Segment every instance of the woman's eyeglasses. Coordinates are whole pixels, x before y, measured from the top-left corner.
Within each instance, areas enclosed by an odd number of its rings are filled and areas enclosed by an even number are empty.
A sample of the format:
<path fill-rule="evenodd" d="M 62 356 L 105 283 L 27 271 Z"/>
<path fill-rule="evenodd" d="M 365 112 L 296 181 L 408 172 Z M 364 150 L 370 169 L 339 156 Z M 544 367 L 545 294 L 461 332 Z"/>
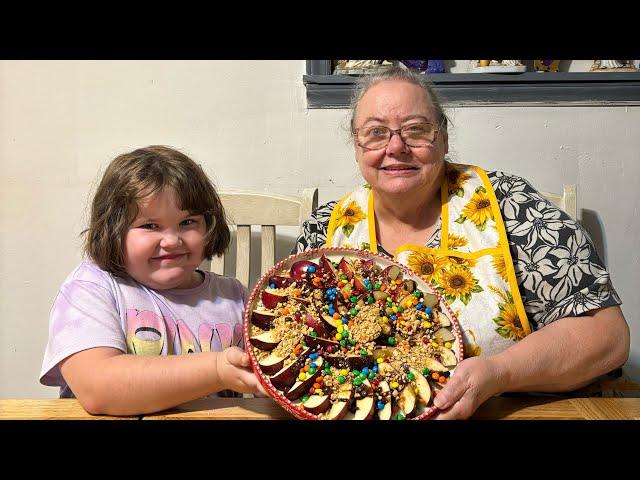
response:
<path fill-rule="evenodd" d="M 435 142 L 439 128 L 435 128 L 434 124 L 427 122 L 422 122 L 405 125 L 399 129 L 391 129 L 385 126 L 378 125 L 362 127 L 354 130 L 353 134 L 356 139 L 356 142 L 360 147 L 371 150 L 376 150 L 384 148 L 388 145 L 393 135 L 398 134 L 404 143 L 410 147 L 422 147 L 427 146 Z"/>

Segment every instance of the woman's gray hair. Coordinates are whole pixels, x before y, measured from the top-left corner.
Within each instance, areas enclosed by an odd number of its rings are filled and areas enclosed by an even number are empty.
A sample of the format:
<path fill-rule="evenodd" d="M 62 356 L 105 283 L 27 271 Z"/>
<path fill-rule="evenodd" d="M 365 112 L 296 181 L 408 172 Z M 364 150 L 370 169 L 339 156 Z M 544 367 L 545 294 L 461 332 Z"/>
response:
<path fill-rule="evenodd" d="M 425 75 L 403 67 L 397 66 L 393 66 L 381 72 L 362 76 L 356 81 L 351 99 L 350 108 L 351 112 L 350 125 L 351 132 L 355 131 L 355 118 L 358 105 L 364 95 L 372 86 L 383 81 L 405 81 L 416 85 L 423 89 L 427 97 L 431 102 L 435 110 L 438 124 L 442 124 L 443 129 L 447 129 L 448 120 L 438 99 L 431 86 L 431 83 Z"/>

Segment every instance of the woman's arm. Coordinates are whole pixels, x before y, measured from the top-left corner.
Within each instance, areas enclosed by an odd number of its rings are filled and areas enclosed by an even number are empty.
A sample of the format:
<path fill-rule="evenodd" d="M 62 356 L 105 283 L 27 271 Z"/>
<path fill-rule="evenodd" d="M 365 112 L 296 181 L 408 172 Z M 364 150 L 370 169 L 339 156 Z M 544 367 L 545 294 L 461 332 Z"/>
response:
<path fill-rule="evenodd" d="M 115 348 L 99 347 L 84 350 L 70 356 L 62 362 L 60 367 L 63 377 L 85 410 L 92 414 L 131 415 L 155 412 L 225 389 L 230 389 L 243 393 L 265 393 L 256 377 L 248 367 L 249 363 L 248 355 L 239 348 L 231 347 L 221 352 L 206 352 L 182 355 L 156 356 L 140 356 L 125 354 Z"/>
<path fill-rule="evenodd" d="M 472 357 L 461 362 L 450 380 L 434 400 L 434 404 L 445 412 L 438 414 L 439 419 L 469 418 L 484 401 L 492 396 L 504 392 L 524 391 L 555 392 L 571 391 L 589 384 L 597 377 L 623 365 L 628 358 L 630 346 L 629 328 L 619 307 L 612 306 L 589 312 L 583 317 L 567 317 L 556 321 L 524 338 L 503 352 L 490 357 Z"/>

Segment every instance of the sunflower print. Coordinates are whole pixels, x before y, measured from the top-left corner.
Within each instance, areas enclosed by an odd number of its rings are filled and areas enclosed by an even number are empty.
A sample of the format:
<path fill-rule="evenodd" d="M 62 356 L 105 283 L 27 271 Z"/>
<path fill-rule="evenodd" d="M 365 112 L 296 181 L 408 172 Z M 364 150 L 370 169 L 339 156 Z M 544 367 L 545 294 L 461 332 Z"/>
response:
<path fill-rule="evenodd" d="M 343 228 L 342 229 L 346 237 L 350 236 L 354 229 L 354 225 L 367 218 L 355 201 L 351 201 L 348 205 L 340 208 L 336 220 L 336 225 Z"/>
<path fill-rule="evenodd" d="M 471 258 L 466 258 L 454 256 L 449 256 L 448 261 L 449 265 L 454 266 L 462 266 L 468 269 L 475 267 L 477 263 L 475 259 Z"/>
<path fill-rule="evenodd" d="M 525 333 L 517 313 L 513 298 L 509 291 L 503 291 L 494 286 L 489 286 L 489 289 L 499 297 L 504 303 L 500 302 L 498 305 L 500 312 L 499 316 L 492 319 L 498 326 L 495 330 L 498 334 L 505 338 L 511 339 L 515 341 L 521 340 L 525 335 Z"/>
<path fill-rule="evenodd" d="M 440 284 L 437 288 L 444 296 L 449 303 L 453 303 L 458 297 L 466 306 L 470 301 L 473 293 L 483 292 L 483 288 L 478 285 L 478 280 L 474 278 L 471 271 L 461 266 L 455 266 L 443 272 L 440 278 Z"/>
<path fill-rule="evenodd" d="M 469 220 L 477 226 L 478 230 L 485 231 L 487 220 L 493 220 L 493 215 L 489 198 L 484 187 L 478 187 L 469 201 L 465 206 L 460 216 L 455 222 L 461 224 L 466 220 Z"/>
<path fill-rule="evenodd" d="M 447 239 L 448 237 L 448 242 L 449 248 L 454 249 L 464 247 L 468 245 L 468 240 L 464 237 L 449 233 Z"/>
<path fill-rule="evenodd" d="M 470 178 L 470 175 L 466 173 L 460 171 L 455 168 L 451 167 L 447 169 L 446 173 L 448 184 L 448 194 L 454 194 L 460 197 L 464 196 L 464 190 L 463 186 L 466 181 Z"/>
<path fill-rule="evenodd" d="M 492 265 L 497 273 L 506 281 L 508 281 L 507 277 L 507 273 L 506 264 L 504 258 L 504 256 L 500 255 L 492 255 Z"/>
<path fill-rule="evenodd" d="M 408 261 L 409 267 L 426 281 L 429 283 L 437 282 L 448 262 L 445 257 L 421 252 L 415 252 L 408 257 Z"/>

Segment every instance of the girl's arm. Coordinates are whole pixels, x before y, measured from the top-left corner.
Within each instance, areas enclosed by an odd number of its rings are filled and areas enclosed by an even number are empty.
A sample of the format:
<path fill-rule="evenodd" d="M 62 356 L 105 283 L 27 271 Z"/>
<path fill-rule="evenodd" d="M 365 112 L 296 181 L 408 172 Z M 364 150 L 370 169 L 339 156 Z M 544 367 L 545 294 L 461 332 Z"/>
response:
<path fill-rule="evenodd" d="M 230 389 L 243 393 L 265 393 L 257 378 L 249 368 L 249 359 L 247 354 L 237 347 L 231 347 L 221 352 L 205 352 L 181 355 L 157 356 L 141 356 L 125 354 L 115 348 L 99 347 L 81 351 L 66 358 L 60 366 L 63 377 L 85 410 L 93 414 L 124 415 L 144 414 L 159 411 L 225 389 Z"/>
<path fill-rule="evenodd" d="M 619 307 L 612 306 L 590 312 L 583 317 L 568 317 L 560 319 L 529 335 L 506 350 L 491 357 L 472 357 L 461 362 L 451 379 L 433 401 L 436 406 L 446 411 L 439 414 L 438 419 L 469 418 L 482 403 L 495 394 L 518 391 L 557 392 L 570 391 L 587 385 L 599 376 L 623 365 L 628 358 L 630 346 L 629 328 Z"/>

